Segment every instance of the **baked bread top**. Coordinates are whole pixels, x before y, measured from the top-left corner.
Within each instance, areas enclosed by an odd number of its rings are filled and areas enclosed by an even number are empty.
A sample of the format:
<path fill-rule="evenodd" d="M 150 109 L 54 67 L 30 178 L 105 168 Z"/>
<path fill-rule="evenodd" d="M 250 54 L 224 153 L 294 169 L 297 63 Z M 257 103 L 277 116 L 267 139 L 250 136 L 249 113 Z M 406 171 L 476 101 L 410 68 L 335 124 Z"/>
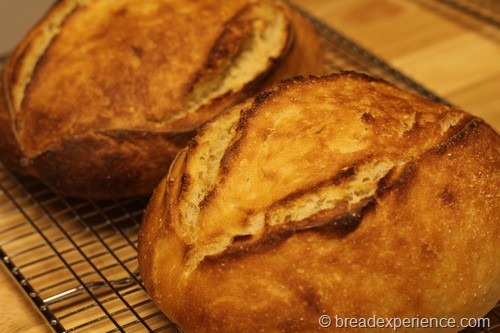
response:
<path fill-rule="evenodd" d="M 487 124 L 467 113 L 417 97 L 383 81 L 352 73 L 316 78 L 299 78 L 282 82 L 251 100 L 237 106 L 206 125 L 190 145 L 177 156 L 168 174 L 155 191 L 142 222 L 139 240 L 139 260 L 141 273 L 147 289 L 159 307 L 187 332 L 309 332 L 320 330 L 317 320 L 321 314 L 344 317 L 441 317 L 463 318 L 484 315 L 500 299 L 500 268 L 496 260 L 500 254 L 500 136 Z"/>
<path fill-rule="evenodd" d="M 271 82 L 298 74 L 318 73 L 323 70 L 321 47 L 310 25 L 282 2 L 262 0 L 235 0 L 222 3 L 212 0 L 181 1 L 171 0 L 137 1 L 126 0 L 65 0 L 57 2 L 42 20 L 29 33 L 8 59 L 2 78 L 7 110 L 0 110 L 9 114 L 12 132 L 28 166 L 17 166 L 65 192 L 82 196 L 110 197 L 134 194 L 148 194 L 161 177 L 137 161 L 152 160 L 150 164 L 168 166 L 168 162 L 202 123 Z M 85 156 L 96 163 L 83 167 L 73 160 L 75 175 L 65 170 L 53 170 L 56 163 L 70 166 L 69 159 Z M 105 158 L 136 166 L 127 170 L 120 170 Z M 141 149 L 146 145 L 156 145 L 155 149 L 145 146 L 147 152 L 134 157 L 130 149 Z M 62 172 L 75 180 L 73 185 L 57 178 Z M 94 170 L 105 173 L 106 177 L 85 177 Z M 100 156 L 87 155 L 92 151 L 101 151 Z M 307 37 L 309 50 L 302 50 Z M 71 147 L 93 147 L 77 151 Z M 58 153 L 48 159 L 42 155 Z M 158 154 L 166 156 L 159 163 Z M 114 181 L 105 188 L 99 185 Z M 127 184 L 127 191 L 118 185 Z M 144 169 L 152 176 L 148 180 Z M 36 161 L 37 157 L 48 162 Z"/>
<path fill-rule="evenodd" d="M 178 213 L 173 220 L 175 229 L 191 249 L 186 255 L 186 270 L 191 271 L 207 256 L 221 254 L 235 246 L 249 245 L 284 230 L 298 230 L 318 227 L 346 214 L 359 215 L 364 208 L 371 205 L 375 197 L 402 175 L 409 166 L 431 149 L 437 149 L 471 122 L 473 117 L 461 111 L 447 108 L 401 91 L 390 85 L 355 74 L 347 74 L 321 79 L 291 80 L 256 98 L 252 105 L 240 106 L 203 130 L 191 145 L 187 155 L 173 214 Z"/>

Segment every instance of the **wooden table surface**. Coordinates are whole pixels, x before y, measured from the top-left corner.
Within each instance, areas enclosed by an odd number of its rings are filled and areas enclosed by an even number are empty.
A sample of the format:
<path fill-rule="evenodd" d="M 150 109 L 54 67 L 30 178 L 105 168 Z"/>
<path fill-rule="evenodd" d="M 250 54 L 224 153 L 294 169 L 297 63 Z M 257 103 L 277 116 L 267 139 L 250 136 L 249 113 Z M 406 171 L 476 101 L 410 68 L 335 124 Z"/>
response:
<path fill-rule="evenodd" d="M 396 68 L 453 104 L 488 121 L 498 132 L 500 129 L 500 30 L 488 24 L 446 8 L 432 0 L 294 0 L 297 4 L 381 58 Z M 0 331 L 33 333 L 38 332 L 52 332 L 2 266 L 0 270 Z"/>

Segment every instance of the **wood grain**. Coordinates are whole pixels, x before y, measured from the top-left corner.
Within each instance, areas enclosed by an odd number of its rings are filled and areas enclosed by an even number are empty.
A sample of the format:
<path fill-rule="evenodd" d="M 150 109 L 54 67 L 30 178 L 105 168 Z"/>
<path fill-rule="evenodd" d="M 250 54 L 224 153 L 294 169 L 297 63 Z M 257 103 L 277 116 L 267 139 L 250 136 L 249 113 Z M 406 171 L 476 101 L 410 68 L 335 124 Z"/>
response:
<path fill-rule="evenodd" d="M 52 332 L 48 325 L 41 315 L 36 310 L 23 293 L 21 289 L 9 274 L 4 267 L 0 267 L 0 309 L 2 316 L 0 323 L 0 332 L 7 332 L 40 333 Z"/>
<path fill-rule="evenodd" d="M 298 5 L 312 13 L 326 23 L 363 46 L 415 80 L 461 108 L 483 118 L 500 131 L 500 32 L 488 25 L 442 6 L 431 0 L 294 0 Z M 30 333 L 49 332 L 49 327 L 23 294 L 3 268 L 0 271 L 0 312 L 2 316 L 0 323 L 0 332 L 26 332 Z"/>
<path fill-rule="evenodd" d="M 309 0 L 294 0 L 298 5 L 312 13 L 335 29 L 340 31 L 392 65 L 399 70 L 460 108 L 485 119 L 498 131 L 500 126 L 500 31 L 492 26 L 430 0 Z"/>

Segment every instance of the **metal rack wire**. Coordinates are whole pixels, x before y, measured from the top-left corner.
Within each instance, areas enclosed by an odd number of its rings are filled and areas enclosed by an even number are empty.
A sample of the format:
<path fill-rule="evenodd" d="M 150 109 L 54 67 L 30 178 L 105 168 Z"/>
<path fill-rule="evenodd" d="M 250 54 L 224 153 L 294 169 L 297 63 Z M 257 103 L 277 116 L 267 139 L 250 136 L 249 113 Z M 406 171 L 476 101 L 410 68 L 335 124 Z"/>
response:
<path fill-rule="evenodd" d="M 497 0 L 436 0 L 439 2 L 451 8 L 461 12 L 474 18 L 482 22 L 487 23 L 497 28 L 500 28 L 500 2 Z"/>
<path fill-rule="evenodd" d="M 176 332 L 180 331 L 156 307 L 149 298 L 137 273 L 137 234 L 140 220 L 148 198 L 141 198 L 98 202 L 64 197 L 32 178 L 15 175 L 0 164 L 0 259 L 34 304 L 56 332 Z M 343 70 L 354 70 L 381 77 L 405 89 L 442 103 L 446 102 L 339 33 L 326 26 L 307 14 L 302 13 L 313 22 L 322 37 L 328 53 L 328 69 L 332 72 Z M 491 319 L 491 327 L 487 330 L 467 330 L 463 332 L 500 332 L 500 305 L 487 316 Z"/>
<path fill-rule="evenodd" d="M 104 202 L 95 202 L 62 197 L 34 179 L 14 176 L 2 166 L 0 172 L 0 257 L 41 312 L 57 332 L 87 331 L 91 327 L 93 331 L 106 332 L 125 331 L 129 332 L 159 331 L 176 332 L 175 328 L 154 305 L 145 292 L 137 272 L 137 230 L 146 200 L 138 199 Z M 80 292 L 54 298 L 56 294 L 77 288 Z"/>

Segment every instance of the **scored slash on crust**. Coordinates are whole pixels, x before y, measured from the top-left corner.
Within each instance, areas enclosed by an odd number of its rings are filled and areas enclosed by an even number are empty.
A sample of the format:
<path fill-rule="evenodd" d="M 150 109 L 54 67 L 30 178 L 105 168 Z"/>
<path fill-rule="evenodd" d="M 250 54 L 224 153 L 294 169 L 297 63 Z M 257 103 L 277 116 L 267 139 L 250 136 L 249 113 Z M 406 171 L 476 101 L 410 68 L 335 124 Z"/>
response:
<path fill-rule="evenodd" d="M 23 40 L 10 56 L 2 78 L 4 99 L 0 111 L 3 131 L 0 135 L 0 149 L 5 163 L 12 169 L 34 176 L 63 194 L 96 199 L 105 199 L 150 194 L 179 150 L 186 146 L 200 126 L 228 108 L 283 78 L 309 73 L 319 74 L 324 72 L 324 50 L 312 24 L 282 1 L 236 0 L 221 4 L 214 0 L 185 2 L 162 0 L 143 2 L 124 0 L 101 1 L 64 0 L 57 2 Z"/>
<path fill-rule="evenodd" d="M 206 126 L 188 149 L 178 199 L 178 207 L 174 207 L 174 225 L 189 249 L 186 255 L 186 273 L 192 272 L 204 258 L 242 250 L 271 239 L 273 235 L 335 226 L 338 233 L 353 229 L 365 213 L 376 205 L 377 197 L 383 194 L 382 187 L 389 188 L 419 156 L 451 137 L 472 118 L 464 113 L 443 106 L 431 112 L 425 112 L 410 103 L 417 99 L 413 95 L 400 93 L 390 102 L 402 110 L 393 113 L 392 107 L 374 109 L 369 105 L 378 101 L 367 99 L 355 100 L 356 89 L 371 90 L 376 86 L 386 96 L 397 91 L 390 85 L 352 72 L 326 78 L 294 79 L 282 83 L 270 91 L 258 96 L 255 100 L 233 109 Z M 315 110 L 308 107 L 308 103 L 287 104 L 288 100 L 314 93 L 322 95 L 320 84 L 323 80 L 337 85 L 338 92 L 327 91 L 335 96 L 325 103 L 332 109 Z M 337 110 L 339 102 L 350 105 L 349 99 L 356 103 L 356 110 Z M 350 127 L 339 132 L 336 127 L 348 123 Z M 412 147 L 411 141 L 419 139 L 421 144 Z M 339 117 L 352 117 L 337 124 Z M 326 164 L 332 163 L 319 168 L 315 164 Z"/>

